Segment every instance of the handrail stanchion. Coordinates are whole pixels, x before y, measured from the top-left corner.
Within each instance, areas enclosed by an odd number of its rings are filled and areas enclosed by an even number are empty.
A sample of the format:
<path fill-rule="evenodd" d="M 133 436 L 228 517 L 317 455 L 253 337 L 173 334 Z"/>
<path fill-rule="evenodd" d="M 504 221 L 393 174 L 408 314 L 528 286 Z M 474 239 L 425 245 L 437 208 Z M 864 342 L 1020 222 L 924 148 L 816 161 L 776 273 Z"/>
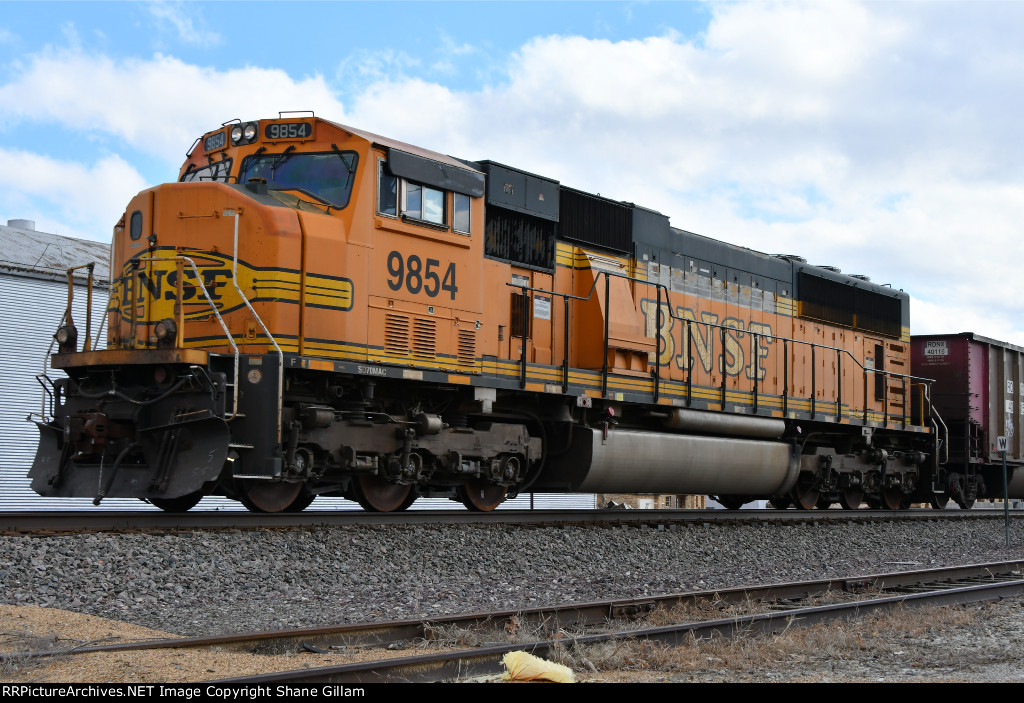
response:
<path fill-rule="evenodd" d="M 866 425 L 868 422 L 868 409 L 869 405 L 868 400 L 868 370 L 865 366 L 863 369 L 863 376 L 864 380 L 863 389 L 864 414 L 863 420 Z"/>
<path fill-rule="evenodd" d="M 130 346 L 134 349 L 137 345 L 137 307 L 138 289 L 136 277 L 137 277 L 137 269 L 134 267 L 130 267 L 129 278 L 131 284 L 129 301 L 130 307 L 130 313 L 129 320 L 130 324 L 129 337 Z"/>
<path fill-rule="evenodd" d="M 837 400 L 836 404 L 837 418 L 837 422 L 842 421 L 842 387 L 843 383 L 842 370 L 842 355 L 841 350 L 837 349 L 836 381 L 837 385 Z"/>
<path fill-rule="evenodd" d="M 529 297 L 526 287 L 522 292 L 521 331 L 521 337 L 522 343 L 520 353 L 520 388 L 525 389 L 526 385 L 527 369 L 527 349 L 529 330 Z"/>
<path fill-rule="evenodd" d="M 759 368 L 758 339 L 759 335 L 756 333 L 751 333 L 752 349 L 751 363 L 753 370 L 753 396 L 752 400 L 753 408 L 753 412 L 756 416 L 758 412 L 759 378 Z"/>
<path fill-rule="evenodd" d="M 655 311 L 655 333 L 654 331 L 655 349 L 654 353 L 655 359 L 654 390 L 654 402 L 657 403 L 659 399 L 660 387 L 660 356 L 661 324 L 661 294 L 662 288 L 660 284 L 656 285 L 657 294 L 657 303 Z"/>
<path fill-rule="evenodd" d="M 85 341 L 83 345 L 83 351 L 90 351 L 92 347 L 91 325 L 93 298 L 93 292 L 94 272 L 95 262 L 90 262 L 87 266 L 88 270 L 87 289 L 86 331 Z"/>
<path fill-rule="evenodd" d="M 568 393 L 568 388 L 569 352 L 570 347 L 569 340 L 570 335 L 569 314 L 569 303 L 570 299 L 568 295 L 563 295 L 564 313 L 564 337 L 563 346 L 564 348 L 562 378 L 562 385 L 563 393 Z"/>
<path fill-rule="evenodd" d="M 604 341 L 603 346 L 604 350 L 602 370 L 602 397 L 607 397 L 608 373 L 609 369 L 608 364 L 609 343 L 610 299 L 610 277 L 607 272 L 602 272 L 605 279 L 604 333 Z"/>
<path fill-rule="evenodd" d="M 812 383 L 811 402 L 811 418 L 815 420 L 816 414 L 816 352 L 815 354 L 816 345 L 811 342 L 811 379 Z"/>
<path fill-rule="evenodd" d="M 687 375 L 686 390 L 686 403 L 687 407 L 691 406 L 692 400 L 692 378 L 694 363 L 692 352 L 692 329 L 691 320 L 687 318 L 686 323 L 687 350 L 686 353 Z"/>
<path fill-rule="evenodd" d="M 725 353 L 726 327 L 720 326 L 720 333 L 721 344 L 720 353 L 720 369 L 722 376 L 721 382 L 720 397 L 721 409 L 724 413 L 726 409 L 726 378 L 727 380 Z"/>
<path fill-rule="evenodd" d="M 883 371 L 881 377 L 883 381 L 882 386 L 882 396 L 883 418 L 883 427 L 888 426 L 888 371 Z"/>
<path fill-rule="evenodd" d="M 784 376 L 783 399 L 783 414 L 784 416 L 788 415 L 789 384 L 789 356 L 788 345 L 789 341 L 788 337 L 783 339 L 784 359 Z"/>
<path fill-rule="evenodd" d="M 239 296 L 262 329 L 277 352 L 279 361 L 278 377 L 277 430 L 277 438 L 279 442 L 283 441 L 282 428 L 282 410 L 283 406 L 284 370 L 283 352 L 265 324 L 256 312 L 248 298 L 244 293 L 238 283 L 237 269 L 238 265 L 239 211 L 227 209 L 223 211 L 223 216 L 234 216 L 234 241 L 232 281 Z M 236 356 L 236 376 L 237 374 L 237 354 Z"/>
<path fill-rule="evenodd" d="M 175 344 L 177 348 L 184 348 L 184 324 L 185 320 L 184 313 L 183 295 L 184 285 L 183 281 L 184 277 L 184 261 L 177 257 L 176 262 L 177 275 L 176 282 L 176 303 L 175 307 L 176 327 L 176 340 Z"/>
<path fill-rule="evenodd" d="M 908 399 L 906 389 L 906 376 L 901 374 L 903 405 L 903 412 L 901 413 L 902 419 L 901 425 L 904 430 L 906 428 L 907 420 L 907 405 Z"/>

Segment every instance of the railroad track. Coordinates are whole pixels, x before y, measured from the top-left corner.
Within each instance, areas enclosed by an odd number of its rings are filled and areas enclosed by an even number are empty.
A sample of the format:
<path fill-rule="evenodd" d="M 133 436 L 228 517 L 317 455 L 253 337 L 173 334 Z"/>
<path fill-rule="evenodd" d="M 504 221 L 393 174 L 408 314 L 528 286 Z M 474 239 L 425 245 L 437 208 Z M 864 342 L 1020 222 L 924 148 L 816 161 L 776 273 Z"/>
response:
<path fill-rule="evenodd" d="M 501 658 L 510 651 L 524 650 L 543 658 L 561 647 L 582 647 L 618 640 L 649 640 L 672 645 L 695 638 L 770 633 L 839 618 L 848 619 L 899 606 L 952 605 L 1004 598 L 1024 593 L 1024 559 L 1003 562 L 688 593 L 522 610 L 471 614 L 428 621 L 402 621 L 123 643 L 28 653 L 34 657 L 159 649 L 210 648 L 267 653 L 306 651 L 324 655 L 325 660 L 344 658 L 344 652 L 374 650 L 378 659 L 230 679 L 214 682 L 242 684 L 303 683 L 355 684 L 392 681 L 435 681 L 496 675 L 502 671 Z M 669 625 L 649 626 L 642 617 L 658 611 L 681 620 Z M 431 653 L 408 656 L 396 655 L 395 648 L 411 644 L 431 649 Z M 722 617 L 723 611 L 738 606 L 747 612 Z M 477 644 L 467 649 L 467 640 Z"/>
<path fill-rule="evenodd" d="M 1003 519 L 1003 512 L 995 510 L 937 510 L 927 509 L 898 511 L 878 510 L 737 510 L 577 510 L 497 511 L 489 513 L 475 513 L 467 511 L 410 511 L 398 513 L 379 513 L 359 511 L 333 511 L 267 514 L 240 512 L 191 512 L 187 513 L 82 511 L 70 512 L 0 512 L 0 534 L 41 536 L 74 533 L 239 529 L 282 529 L 299 527 L 416 524 L 514 524 L 547 525 L 587 524 L 664 526 L 712 523 L 788 523 L 792 524 L 921 520 Z M 1024 516 L 1024 511 L 1014 510 L 1010 515 L 1019 518 Z"/>

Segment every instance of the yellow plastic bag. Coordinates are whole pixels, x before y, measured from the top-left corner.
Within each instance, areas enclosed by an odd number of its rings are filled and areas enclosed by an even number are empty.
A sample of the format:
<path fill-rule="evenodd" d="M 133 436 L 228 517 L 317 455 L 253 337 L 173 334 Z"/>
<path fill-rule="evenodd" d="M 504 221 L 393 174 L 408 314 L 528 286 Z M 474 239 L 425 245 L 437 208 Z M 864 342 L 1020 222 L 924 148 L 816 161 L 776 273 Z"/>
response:
<path fill-rule="evenodd" d="M 508 652 L 501 661 L 507 670 L 501 679 L 505 681 L 530 681 L 541 680 L 562 683 L 575 683 L 574 673 L 569 667 L 544 660 L 522 651 Z"/>

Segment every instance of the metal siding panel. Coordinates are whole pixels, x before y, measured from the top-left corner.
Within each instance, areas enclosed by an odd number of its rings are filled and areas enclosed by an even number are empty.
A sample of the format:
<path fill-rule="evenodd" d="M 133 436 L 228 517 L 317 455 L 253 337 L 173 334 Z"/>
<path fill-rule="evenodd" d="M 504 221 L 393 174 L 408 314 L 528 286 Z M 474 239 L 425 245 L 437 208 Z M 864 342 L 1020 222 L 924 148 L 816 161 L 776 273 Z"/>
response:
<path fill-rule="evenodd" d="M 1003 434 L 1004 412 L 1002 400 L 1003 396 L 1002 387 L 1002 370 L 1001 365 L 996 357 L 996 348 L 978 343 L 982 348 L 982 355 L 985 361 L 986 376 L 985 381 L 986 396 L 984 406 L 986 411 L 984 428 L 986 432 L 985 440 L 989 451 L 996 441 L 996 437 Z"/>
<path fill-rule="evenodd" d="M 1012 361 L 1015 385 L 1017 394 L 1016 398 L 1017 402 L 1016 410 L 1015 435 L 1013 439 L 1009 444 L 1010 448 L 1010 456 L 1019 461 L 1024 458 L 1024 354 L 1016 350 L 1008 351 L 1012 356 Z"/>
<path fill-rule="evenodd" d="M 982 428 L 987 428 L 988 409 L 987 356 L 987 351 L 982 345 L 970 339 L 966 339 L 967 351 L 967 401 L 970 419 L 976 421 Z"/>
<path fill-rule="evenodd" d="M 34 510 L 65 507 L 62 501 L 45 501 L 30 490 L 27 472 L 34 458 L 38 439 L 38 430 L 25 419 L 31 414 L 38 416 L 41 411 L 42 390 L 34 377 L 45 370 L 47 351 L 66 307 L 67 293 L 66 283 L 14 276 L 0 276 L 0 327 L 3 331 L 3 343 L 0 347 L 0 384 L 5 390 L 4 403 L 0 405 L 0 434 L 5 450 L 0 456 L 0 510 Z M 86 296 L 84 287 L 76 287 L 73 314 L 77 324 L 84 334 Z M 106 304 L 107 292 L 102 289 L 94 289 L 94 336 Z M 48 370 L 52 376 L 60 373 Z"/>

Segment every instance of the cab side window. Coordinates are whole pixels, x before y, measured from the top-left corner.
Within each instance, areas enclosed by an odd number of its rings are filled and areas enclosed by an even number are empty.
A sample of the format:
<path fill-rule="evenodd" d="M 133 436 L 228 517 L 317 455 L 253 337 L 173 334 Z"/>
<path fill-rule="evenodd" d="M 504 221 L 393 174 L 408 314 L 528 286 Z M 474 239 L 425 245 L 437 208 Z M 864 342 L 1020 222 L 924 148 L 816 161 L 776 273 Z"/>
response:
<path fill-rule="evenodd" d="M 398 178 L 390 174 L 385 160 L 381 159 L 378 162 L 378 198 L 377 213 L 397 217 L 398 187 Z"/>
<path fill-rule="evenodd" d="M 454 204 L 453 223 L 453 229 L 457 232 L 466 234 L 470 234 L 470 206 L 471 198 L 465 194 L 455 193 L 453 195 Z"/>
<path fill-rule="evenodd" d="M 378 159 L 377 189 L 377 214 L 399 218 L 407 222 L 467 235 L 471 234 L 471 199 L 468 195 L 438 188 L 429 185 L 392 175 L 385 159 Z"/>
<path fill-rule="evenodd" d="M 433 224 L 442 225 L 446 224 L 445 192 L 425 185 L 409 181 L 403 181 L 404 199 L 402 212 L 405 217 Z"/>

